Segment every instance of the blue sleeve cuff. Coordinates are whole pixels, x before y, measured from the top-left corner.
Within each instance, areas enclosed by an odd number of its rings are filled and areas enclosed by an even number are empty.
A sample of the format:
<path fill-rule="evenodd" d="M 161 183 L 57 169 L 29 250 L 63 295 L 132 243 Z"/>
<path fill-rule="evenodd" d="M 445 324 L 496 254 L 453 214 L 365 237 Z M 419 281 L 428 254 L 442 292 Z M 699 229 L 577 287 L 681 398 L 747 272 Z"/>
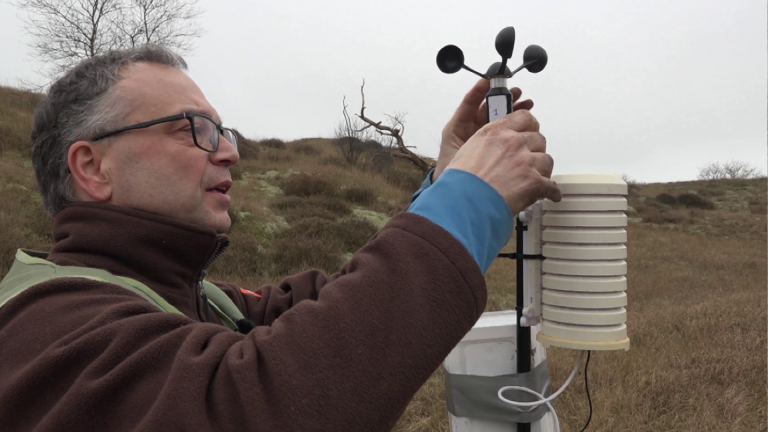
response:
<path fill-rule="evenodd" d="M 435 170 L 435 168 L 432 168 L 427 174 L 426 178 L 425 179 L 422 183 L 419 190 L 416 191 L 413 195 L 411 199 L 411 202 L 415 201 L 426 189 L 432 185 L 432 177 Z"/>
<path fill-rule="evenodd" d="M 413 196 L 420 198 L 412 203 L 408 211 L 425 217 L 448 231 L 464 245 L 485 274 L 503 246 L 509 241 L 514 228 L 514 216 L 506 202 L 496 190 L 486 182 L 473 174 L 462 170 L 450 169 L 442 174 L 439 182 L 431 183 L 431 172 L 421 189 Z"/>

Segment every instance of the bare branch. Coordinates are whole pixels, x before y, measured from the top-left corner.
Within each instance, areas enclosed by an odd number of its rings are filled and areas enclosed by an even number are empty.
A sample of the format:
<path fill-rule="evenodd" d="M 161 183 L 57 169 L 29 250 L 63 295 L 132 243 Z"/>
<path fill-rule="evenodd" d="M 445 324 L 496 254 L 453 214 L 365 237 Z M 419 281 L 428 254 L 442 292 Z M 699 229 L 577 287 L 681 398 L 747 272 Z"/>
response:
<path fill-rule="evenodd" d="M 360 90 L 361 94 L 361 109 L 357 117 L 368 125 L 360 129 L 363 130 L 373 127 L 379 135 L 389 137 L 393 139 L 397 146 L 397 152 L 395 156 L 409 160 L 426 174 L 434 166 L 408 149 L 413 146 L 406 146 L 404 142 L 403 135 L 405 127 L 404 124 L 405 113 L 395 113 L 395 115 L 386 115 L 390 120 L 390 125 L 385 125 L 380 121 L 375 121 L 365 116 L 365 97 L 364 92 L 365 80 L 363 80 Z"/>
<path fill-rule="evenodd" d="M 33 57 L 43 62 L 48 69 L 43 74 L 51 78 L 70 68 L 81 60 L 115 49 L 124 49 L 147 43 L 154 43 L 168 47 L 182 53 L 191 51 L 191 40 L 201 35 L 202 31 L 196 20 L 201 13 L 196 7 L 197 0 L 18 0 L 14 4 L 28 15 L 24 19 L 26 31 L 33 37 L 29 47 L 33 49 Z"/>
<path fill-rule="evenodd" d="M 343 119 L 337 126 L 333 132 L 334 142 L 341 154 L 347 162 L 354 164 L 358 161 L 365 149 L 365 141 L 370 140 L 370 134 L 365 131 L 367 127 L 363 127 L 356 118 L 350 116 L 347 111 L 348 107 L 345 95 L 342 103 L 343 107 L 342 111 Z"/>

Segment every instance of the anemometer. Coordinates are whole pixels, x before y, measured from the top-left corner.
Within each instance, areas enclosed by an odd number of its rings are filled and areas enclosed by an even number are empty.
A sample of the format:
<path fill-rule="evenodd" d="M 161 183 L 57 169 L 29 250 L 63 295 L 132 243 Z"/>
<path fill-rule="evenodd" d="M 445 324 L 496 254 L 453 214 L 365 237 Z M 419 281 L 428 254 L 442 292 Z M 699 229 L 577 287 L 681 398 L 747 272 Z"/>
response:
<path fill-rule="evenodd" d="M 616 174 L 572 174 L 551 176 L 562 192 L 562 201 L 540 200 L 518 214 L 516 222 L 516 252 L 498 254 L 516 261 L 516 310 L 484 313 L 472 329 L 447 357 L 443 364 L 446 372 L 446 396 L 452 432 L 499 432 L 508 430 L 543 432 L 559 431 L 559 422 L 550 402 L 565 389 L 577 372 L 584 354 L 593 350 L 626 350 L 630 347 L 626 328 L 627 242 L 627 184 Z M 546 51 L 538 45 L 529 45 L 524 51 L 522 64 L 512 72 L 506 65 L 513 55 L 516 30 L 510 26 L 501 30 L 495 38 L 495 47 L 502 61 L 494 63 L 482 74 L 465 65 L 463 51 L 455 45 L 444 46 L 437 54 L 437 66 L 443 73 L 452 74 L 464 69 L 490 81 L 491 88 L 485 97 L 489 123 L 513 112 L 513 100 L 506 81 L 524 68 L 533 73 L 541 72 L 549 62 Z M 553 393 L 546 361 L 546 347 L 552 346 L 580 350 L 581 354 L 568 379 L 561 389 Z M 534 328 L 535 343 L 530 335 Z"/>
<path fill-rule="evenodd" d="M 523 69 L 527 69 L 530 73 L 538 73 L 544 69 L 548 60 L 546 51 L 538 45 L 529 45 L 525 50 L 523 56 L 523 64 L 511 72 L 506 63 L 512 56 L 515 43 L 515 28 L 510 26 L 503 29 L 499 32 L 495 40 L 495 47 L 502 60 L 491 65 L 485 74 L 477 72 L 464 64 L 464 56 L 462 50 L 454 45 L 447 45 L 438 52 L 437 59 L 438 69 L 447 74 L 457 73 L 462 68 L 491 81 L 491 88 L 486 97 L 489 123 L 512 112 L 512 96 L 507 86 L 507 80 Z"/>

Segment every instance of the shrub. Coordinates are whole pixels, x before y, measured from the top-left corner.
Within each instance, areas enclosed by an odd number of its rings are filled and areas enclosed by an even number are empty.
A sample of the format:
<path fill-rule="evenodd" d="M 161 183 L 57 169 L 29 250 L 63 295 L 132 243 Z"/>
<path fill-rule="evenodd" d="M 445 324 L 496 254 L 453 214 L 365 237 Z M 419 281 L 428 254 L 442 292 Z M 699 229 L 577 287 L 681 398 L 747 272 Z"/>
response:
<path fill-rule="evenodd" d="M 342 219 L 337 225 L 339 229 L 334 234 L 335 238 L 339 240 L 343 247 L 345 252 L 354 252 L 366 244 L 377 231 L 377 229 L 371 222 L 357 218 L 352 217 Z"/>
<path fill-rule="evenodd" d="M 686 193 L 678 195 L 677 200 L 678 203 L 688 208 L 697 208 L 707 210 L 714 210 L 715 206 L 714 202 L 706 198 L 701 197 L 696 194 L 689 193 Z"/>
<path fill-rule="evenodd" d="M 245 274 L 255 274 L 265 271 L 264 265 L 265 257 L 264 251 L 259 242 L 254 236 L 244 232 L 234 232 L 230 231 L 228 235 L 231 241 L 231 246 L 223 257 L 215 261 L 212 265 L 211 270 L 228 278 Z"/>
<path fill-rule="evenodd" d="M 675 224 L 682 223 L 686 223 L 691 221 L 689 217 L 683 213 L 677 210 L 672 210 L 652 208 L 647 208 L 642 217 L 643 222 L 660 224 L 665 223 Z"/>
<path fill-rule="evenodd" d="M 314 216 L 310 216 L 296 222 L 291 228 L 281 233 L 280 237 L 290 237 L 305 236 L 322 238 L 329 241 L 333 241 L 333 234 L 336 230 L 337 224 L 334 219 L 330 219 Z"/>
<path fill-rule="evenodd" d="M 344 189 L 342 192 L 342 197 L 346 200 L 353 203 L 366 206 L 369 206 L 376 202 L 376 196 L 373 190 L 369 188 L 365 187 L 353 187 L 355 186 Z"/>
<path fill-rule="evenodd" d="M 393 169 L 395 163 L 394 158 L 390 152 L 383 151 L 377 152 L 372 155 L 368 163 L 373 171 L 379 172 L 383 172 L 388 171 Z"/>
<path fill-rule="evenodd" d="M 33 118 L 32 113 L 39 100 L 43 97 L 41 94 L 36 93 L 25 90 L 6 87 L 1 87 L 0 90 L 0 125 L 0 156 L 6 151 L 14 151 L 26 156 L 30 153 L 30 133 L 32 128 Z"/>
<path fill-rule="evenodd" d="M 389 170 L 382 173 L 386 181 L 392 185 L 410 192 L 414 192 L 418 190 L 425 177 L 421 172 L 414 170 L 403 171 L 393 170 Z"/>
<path fill-rule="evenodd" d="M 674 206 L 678 204 L 678 200 L 672 195 L 668 193 L 659 193 L 655 198 L 656 201 L 663 204 L 667 205 Z"/>
<path fill-rule="evenodd" d="M 363 151 L 366 152 L 372 153 L 382 151 L 384 150 L 384 146 L 381 143 L 374 139 L 368 139 L 362 143 Z"/>
<path fill-rule="evenodd" d="M 628 183 L 628 194 L 626 194 L 630 197 L 638 197 L 640 188 L 638 184 L 634 183 L 630 183 L 629 185 Z"/>
<path fill-rule="evenodd" d="M 229 170 L 233 181 L 243 180 L 242 179 L 244 171 L 243 165 L 239 164 L 230 167 Z"/>
<path fill-rule="evenodd" d="M 259 150 L 258 146 L 255 141 L 249 139 L 243 138 L 242 140 L 238 139 L 238 152 L 241 160 L 257 160 L 259 155 Z"/>
<path fill-rule="evenodd" d="M 331 197 L 314 196 L 306 198 L 293 196 L 279 197 L 270 204 L 272 208 L 282 210 L 303 207 L 319 207 L 334 213 L 340 216 L 344 216 L 348 214 L 352 211 L 346 203 L 337 198 Z"/>
<path fill-rule="evenodd" d="M 350 165 L 345 160 L 340 157 L 336 156 L 330 156 L 323 158 L 320 162 L 322 165 L 340 167 L 347 167 Z"/>
<path fill-rule="evenodd" d="M 272 274 L 276 276 L 283 276 L 311 269 L 319 269 L 327 273 L 333 273 L 338 271 L 343 263 L 338 245 L 330 243 L 323 238 L 300 235 L 285 237 L 276 240 L 272 244 L 268 259 Z"/>
<path fill-rule="evenodd" d="M 345 202 L 336 198 L 328 197 L 316 196 L 305 198 L 293 196 L 279 197 L 271 203 L 270 207 L 275 210 L 279 210 L 279 214 L 290 223 L 307 218 L 317 217 L 325 219 L 334 220 L 350 214 L 352 210 Z"/>
<path fill-rule="evenodd" d="M 704 188 L 698 190 L 698 195 L 704 197 L 708 197 L 706 196 L 713 197 L 722 196 L 726 194 L 726 191 L 723 189 L 714 189 Z"/>
<path fill-rule="evenodd" d="M 325 209 L 318 207 L 309 206 L 307 207 L 299 207 L 285 210 L 280 214 L 288 223 L 292 224 L 304 219 L 311 218 L 320 218 L 330 220 L 332 221 L 337 219 L 339 216 Z"/>
<path fill-rule="evenodd" d="M 291 145 L 291 149 L 294 153 L 306 155 L 311 156 L 316 156 L 321 154 L 321 151 L 315 146 L 311 144 L 307 143 L 300 142 Z"/>
<path fill-rule="evenodd" d="M 282 188 L 285 195 L 290 195 L 302 197 L 306 197 L 318 195 L 329 196 L 334 196 L 336 193 L 336 187 L 327 180 L 321 177 L 304 174 L 300 174 L 287 177 L 282 184 Z"/>
<path fill-rule="evenodd" d="M 282 150 L 286 148 L 285 142 L 277 138 L 269 138 L 267 139 L 261 140 L 257 143 L 262 146 L 273 149 Z"/>
<path fill-rule="evenodd" d="M 642 204 L 640 204 L 633 206 L 635 210 L 635 211 L 638 215 L 642 215 L 646 213 L 648 211 L 648 207 Z"/>
<path fill-rule="evenodd" d="M 387 200 L 380 197 L 376 199 L 374 204 L 370 206 L 370 210 L 388 215 L 393 216 L 401 211 L 405 209 L 405 207 L 401 207 L 396 201 L 392 200 Z M 409 199 L 408 202 L 403 204 L 407 207 L 410 203 Z"/>
<path fill-rule="evenodd" d="M 17 248 L 22 247 L 38 250 L 49 250 L 52 243 L 52 219 L 44 209 L 40 199 L 35 193 L 20 185 L 6 186 L 1 190 L 3 206 L 0 206 L 0 230 L 5 238 L 0 243 L 0 278 L 4 277 L 10 267 Z"/>
<path fill-rule="evenodd" d="M 308 237 L 321 239 L 331 245 L 334 245 L 340 251 L 349 252 L 353 252 L 361 247 L 378 231 L 374 225 L 367 221 L 352 217 L 344 218 L 340 220 L 330 220 L 316 216 L 299 220 L 289 229 L 280 234 L 280 238 L 293 238 Z"/>
<path fill-rule="evenodd" d="M 259 151 L 258 145 L 256 141 L 249 139 L 243 136 L 239 131 L 235 129 L 234 132 L 237 138 L 238 144 L 238 152 L 241 160 L 248 160 L 246 159 L 254 160 L 258 159 L 258 155 Z"/>
<path fill-rule="evenodd" d="M 273 151 L 268 151 L 264 152 L 263 156 L 264 160 L 271 162 L 275 162 L 280 163 L 289 162 L 294 160 L 294 154 L 286 152 L 277 151 L 271 150 Z"/>
<path fill-rule="evenodd" d="M 664 209 L 669 209 L 669 206 L 666 205 L 659 202 L 654 199 L 646 199 L 644 202 L 645 206 L 649 208 Z"/>
<path fill-rule="evenodd" d="M 346 135 L 341 134 L 341 135 L 334 139 L 333 143 L 338 149 L 341 156 L 349 163 L 354 165 L 363 153 L 364 145 L 360 139 L 354 136 Z"/>
<path fill-rule="evenodd" d="M 233 229 L 238 222 L 237 211 L 234 206 L 230 205 L 228 208 L 227 212 L 231 222 L 230 228 L 230 232 Z"/>
<path fill-rule="evenodd" d="M 763 215 L 768 214 L 768 206 L 767 208 L 765 204 L 761 205 L 751 205 L 749 208 L 750 212 L 754 214 Z"/>

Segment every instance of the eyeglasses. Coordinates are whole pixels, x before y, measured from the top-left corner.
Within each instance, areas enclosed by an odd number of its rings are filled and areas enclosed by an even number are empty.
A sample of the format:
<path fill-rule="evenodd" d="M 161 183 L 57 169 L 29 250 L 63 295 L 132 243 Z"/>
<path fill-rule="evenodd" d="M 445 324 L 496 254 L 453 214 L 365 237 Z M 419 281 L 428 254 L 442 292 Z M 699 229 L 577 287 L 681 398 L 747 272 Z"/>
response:
<path fill-rule="evenodd" d="M 187 119 L 190 124 L 193 139 L 196 146 L 206 152 L 212 153 L 218 151 L 220 136 L 222 136 L 234 146 L 236 150 L 238 146 L 235 132 L 231 129 L 225 128 L 206 115 L 194 113 L 185 112 L 180 114 L 139 123 L 100 134 L 90 140 L 94 142 L 126 131 L 145 128 L 162 123 L 176 121 L 183 119 Z"/>

